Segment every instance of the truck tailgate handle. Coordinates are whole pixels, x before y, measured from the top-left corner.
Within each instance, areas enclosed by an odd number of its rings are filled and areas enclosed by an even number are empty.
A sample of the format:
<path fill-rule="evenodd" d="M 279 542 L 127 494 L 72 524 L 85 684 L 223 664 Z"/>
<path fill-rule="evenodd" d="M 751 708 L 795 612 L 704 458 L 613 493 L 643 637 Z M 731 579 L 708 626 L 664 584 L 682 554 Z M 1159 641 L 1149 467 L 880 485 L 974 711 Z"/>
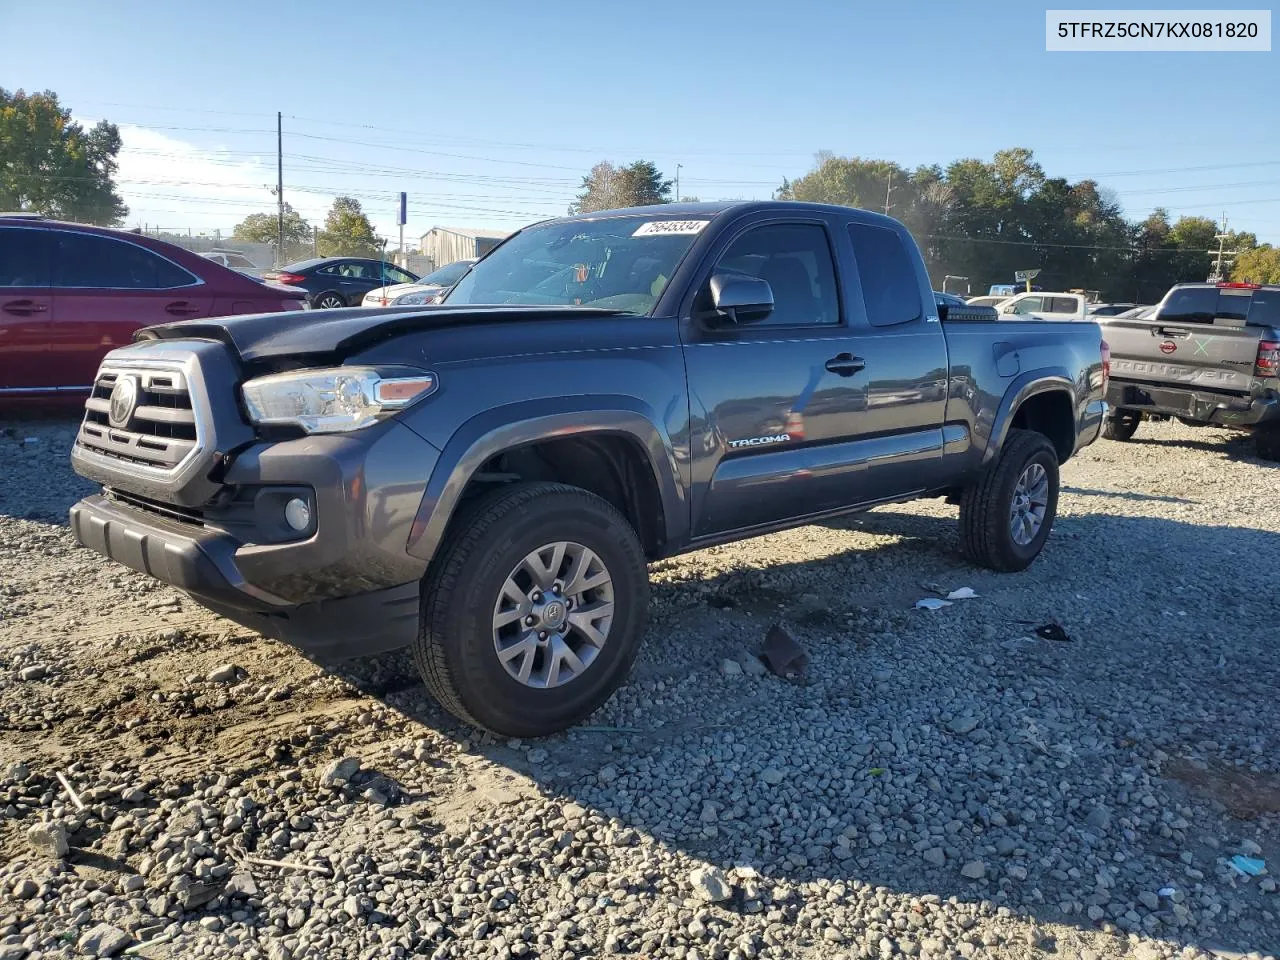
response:
<path fill-rule="evenodd" d="M 1184 339 L 1190 337 L 1190 331 L 1183 328 L 1158 326 L 1152 328 L 1151 332 L 1153 336 L 1158 336 L 1177 339 Z"/>
<path fill-rule="evenodd" d="M 826 361 L 825 368 L 829 371 L 845 377 L 852 376 L 865 368 L 865 362 L 862 358 L 856 357 L 849 353 L 842 353 Z"/>

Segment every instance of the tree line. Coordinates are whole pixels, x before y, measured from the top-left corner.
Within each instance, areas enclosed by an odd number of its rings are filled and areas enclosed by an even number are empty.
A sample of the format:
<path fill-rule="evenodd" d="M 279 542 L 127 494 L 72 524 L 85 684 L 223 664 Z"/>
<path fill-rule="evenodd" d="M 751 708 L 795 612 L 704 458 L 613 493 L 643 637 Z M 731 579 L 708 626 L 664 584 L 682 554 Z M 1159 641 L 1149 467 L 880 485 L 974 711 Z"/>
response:
<path fill-rule="evenodd" d="M 286 201 L 284 205 L 283 238 L 280 237 L 279 212 L 251 214 L 233 228 L 233 239 L 274 245 L 282 238 L 281 262 L 313 256 L 379 256 L 382 245 L 359 201 L 349 196 L 337 196 L 327 215 L 322 229 L 315 229 Z"/>
<path fill-rule="evenodd" d="M 1045 289 L 1086 289 L 1112 301 L 1156 302 L 1174 283 L 1207 279 L 1219 226 L 1209 218 L 1184 216 L 1172 221 L 1166 209 L 1157 208 L 1139 223 L 1124 218 L 1115 196 L 1092 179 L 1073 181 L 1047 175 L 1028 148 L 1013 148 L 997 152 L 991 161 L 969 159 L 908 169 L 891 162 L 819 153 L 811 170 L 795 179 L 784 179 L 774 194 L 775 199 L 837 204 L 888 213 L 904 222 L 919 244 L 935 288 L 961 291 L 984 293 L 992 284 L 1013 283 L 1016 270 L 1039 269 L 1035 283 Z M 585 177 L 572 213 L 670 201 L 670 184 L 650 161 L 637 161 L 621 168 L 601 162 Z M 1229 232 L 1224 247 L 1239 252 L 1231 271 L 1232 279 L 1280 284 L 1280 249 L 1258 243 L 1253 233 Z"/>
<path fill-rule="evenodd" d="M 1219 227 L 1209 218 L 1183 216 L 1174 220 L 1160 207 L 1138 222 L 1125 218 L 1114 195 L 1093 179 L 1074 181 L 1047 174 L 1029 149 L 1019 147 L 998 151 L 990 161 L 971 158 L 907 169 L 894 162 L 819 153 L 811 170 L 778 186 L 774 198 L 839 204 L 887 212 L 903 221 L 919 243 L 935 287 L 941 289 L 947 276 L 968 278 L 946 284 L 949 289 L 983 292 L 993 283 L 1013 283 L 1015 270 L 1040 269 L 1036 283 L 1045 289 L 1096 289 L 1105 299 L 1153 303 L 1175 282 L 1207 278 Z M 86 130 L 50 91 L 32 94 L 0 88 L 0 210 L 31 211 L 62 219 L 111 226 L 121 225 L 129 212 L 115 184 L 121 140 L 117 126 L 104 120 Z M 340 195 L 317 231 L 286 203 L 282 256 L 329 255 L 375 255 L 382 247 L 357 199 Z M 600 161 L 585 175 L 571 213 L 671 202 L 673 184 L 652 161 L 638 160 L 626 165 Z M 1230 232 L 1224 246 L 1238 252 L 1230 269 L 1233 280 L 1280 283 L 1280 248 L 1258 243 L 1253 233 Z M 248 215 L 233 231 L 237 239 L 275 244 L 279 237 L 275 211 Z"/>

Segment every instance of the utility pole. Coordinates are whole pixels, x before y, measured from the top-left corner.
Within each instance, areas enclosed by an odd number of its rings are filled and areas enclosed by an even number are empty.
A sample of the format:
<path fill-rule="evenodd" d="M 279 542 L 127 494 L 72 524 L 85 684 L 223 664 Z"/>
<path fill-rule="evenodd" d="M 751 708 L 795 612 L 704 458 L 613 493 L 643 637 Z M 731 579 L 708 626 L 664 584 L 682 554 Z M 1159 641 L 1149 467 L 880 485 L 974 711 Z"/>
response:
<path fill-rule="evenodd" d="M 886 191 L 886 195 L 884 207 L 884 213 L 887 217 L 891 208 L 890 198 L 892 187 L 892 178 L 893 172 L 891 168 L 888 177 Z"/>
<path fill-rule="evenodd" d="M 675 182 L 675 202 L 680 202 L 680 171 L 682 168 L 682 164 L 677 163 L 676 167 Z"/>
<path fill-rule="evenodd" d="M 1221 232 L 1215 235 L 1218 245 L 1217 250 L 1206 251 L 1215 256 L 1213 267 L 1207 281 L 1214 283 L 1223 282 L 1226 278 L 1223 272 L 1224 266 L 1229 266 L 1240 251 L 1223 249 L 1225 242 L 1230 238 L 1227 232 L 1227 218 L 1224 212 L 1222 220 Z"/>
<path fill-rule="evenodd" d="M 284 230 L 283 170 L 282 151 L 282 113 L 277 112 L 277 171 L 278 175 L 277 180 L 278 220 L 278 238 L 276 258 L 276 266 L 281 266 L 284 262 L 283 252 Z"/>

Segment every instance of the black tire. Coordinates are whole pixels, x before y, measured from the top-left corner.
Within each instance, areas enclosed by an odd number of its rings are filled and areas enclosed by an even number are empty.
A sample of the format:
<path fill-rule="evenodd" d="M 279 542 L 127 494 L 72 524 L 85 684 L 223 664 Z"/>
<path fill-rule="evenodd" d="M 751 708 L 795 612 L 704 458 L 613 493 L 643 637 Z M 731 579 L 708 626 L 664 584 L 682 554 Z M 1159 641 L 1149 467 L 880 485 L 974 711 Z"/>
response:
<path fill-rule="evenodd" d="M 1133 410 L 1117 409 L 1108 415 L 1104 422 L 1103 435 L 1106 439 L 1122 442 L 1130 440 L 1135 434 L 1142 416 Z"/>
<path fill-rule="evenodd" d="M 314 301 L 314 305 L 316 309 L 334 309 L 347 306 L 345 299 L 340 294 L 330 291 L 321 294 L 316 297 Z"/>
<path fill-rule="evenodd" d="M 412 652 L 429 692 L 450 712 L 470 723 L 506 737 L 538 737 L 560 731 L 584 719 L 606 701 L 627 676 L 636 657 L 648 617 L 649 584 L 643 547 L 627 519 L 608 502 L 579 488 L 553 483 L 521 483 L 505 486 L 481 498 L 459 518 L 424 579 L 420 633 Z M 495 650 L 494 611 L 507 578 L 526 556 L 543 545 L 562 541 L 584 545 L 596 554 L 612 579 L 614 613 L 604 643 L 582 673 L 558 687 L 533 688 L 507 673 Z"/>
<path fill-rule="evenodd" d="M 1255 442 L 1257 455 L 1262 459 L 1272 462 L 1280 462 L 1280 425 L 1270 425 L 1255 429 Z"/>
<path fill-rule="evenodd" d="M 1048 536 L 1055 517 L 1059 491 L 1059 466 L 1056 450 L 1045 436 L 1034 431 L 1010 429 L 999 455 L 963 493 L 960 505 L 961 546 L 966 558 L 977 565 L 1004 572 L 1020 571 L 1029 566 L 1040 552 Z M 1047 476 L 1047 499 L 1039 530 L 1026 544 L 1020 544 L 1014 538 L 1011 527 L 1015 491 L 1020 479 L 1033 463 L 1041 464 Z"/>

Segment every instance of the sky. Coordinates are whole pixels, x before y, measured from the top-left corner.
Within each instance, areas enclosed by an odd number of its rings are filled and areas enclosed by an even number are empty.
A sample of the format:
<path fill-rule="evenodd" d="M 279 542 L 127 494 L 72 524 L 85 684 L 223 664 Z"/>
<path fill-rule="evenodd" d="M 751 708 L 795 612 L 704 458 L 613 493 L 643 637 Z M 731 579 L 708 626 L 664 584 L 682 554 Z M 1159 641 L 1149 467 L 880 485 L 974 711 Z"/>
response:
<path fill-rule="evenodd" d="M 359 198 L 380 235 L 397 244 L 396 196 L 409 193 L 408 240 L 437 225 L 506 229 L 565 212 L 592 163 L 652 159 L 669 178 L 679 170 L 681 193 L 706 199 L 767 198 L 782 180 L 808 172 L 818 151 L 893 160 L 910 167 L 1029 146 L 1050 177 L 1092 178 L 1114 191 L 1129 217 L 1139 220 L 1158 205 L 1177 215 L 1227 216 L 1231 227 L 1280 244 L 1280 53 L 1046 53 L 1044 6 L 1022 2 L 914 2 L 654 0 L 639 5 L 577 0 L 381 3 L 219 1 L 213 4 L 1 0 L 0 88 L 54 91 L 78 120 L 110 119 L 121 128 L 120 189 L 130 209 L 126 224 L 226 233 L 248 213 L 274 211 L 276 112 L 282 112 L 285 198 L 313 223 L 321 223 L 335 193 Z"/>

